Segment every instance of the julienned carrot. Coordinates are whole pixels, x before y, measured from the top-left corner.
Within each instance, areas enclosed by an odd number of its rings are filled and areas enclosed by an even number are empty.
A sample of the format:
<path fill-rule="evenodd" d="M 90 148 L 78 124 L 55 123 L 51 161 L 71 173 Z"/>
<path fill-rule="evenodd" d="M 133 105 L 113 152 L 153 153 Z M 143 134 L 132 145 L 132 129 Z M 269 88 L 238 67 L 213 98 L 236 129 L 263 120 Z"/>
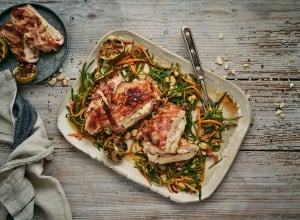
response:
<path fill-rule="evenodd" d="M 198 106 L 196 107 L 197 111 L 197 117 L 198 127 L 201 127 L 201 111 L 202 107 L 200 106 Z"/>
<path fill-rule="evenodd" d="M 202 99 L 203 101 L 202 94 L 196 86 L 192 85 L 185 88 L 185 90 L 192 88 L 193 90 L 194 88 L 194 90 L 198 97 L 200 97 L 201 101 Z"/>
<path fill-rule="evenodd" d="M 199 191 L 192 186 L 187 183 L 184 183 L 189 189 L 195 192 L 197 192 Z"/>
<path fill-rule="evenodd" d="M 73 109 L 75 104 L 75 101 L 71 101 L 70 104 L 69 108 L 71 115 L 74 115 Z"/>
<path fill-rule="evenodd" d="M 189 84 L 194 86 L 197 87 L 197 84 L 193 81 L 187 78 L 186 78 L 183 74 L 181 78 L 186 82 L 189 83 Z"/>
<path fill-rule="evenodd" d="M 147 60 L 136 58 L 132 58 L 134 59 L 130 59 L 122 60 L 116 63 L 116 66 L 120 65 L 133 63 L 138 62 L 144 62 Z"/>
<path fill-rule="evenodd" d="M 82 140 L 83 136 L 83 134 L 81 133 L 71 133 L 73 134 L 68 134 L 68 136 L 74 137 L 78 139 L 78 140 Z"/>
<path fill-rule="evenodd" d="M 132 73 L 136 74 L 136 70 L 133 64 L 131 63 L 129 66 L 130 69 Z"/>
<path fill-rule="evenodd" d="M 148 54 L 143 46 L 141 46 L 141 48 L 146 57 L 148 61 L 151 65 L 154 65 Z"/>
<path fill-rule="evenodd" d="M 211 119 L 206 119 L 208 120 L 202 120 L 202 124 L 215 124 L 221 126 L 223 125 L 223 123 L 219 121 Z"/>
<path fill-rule="evenodd" d="M 152 185 L 152 183 L 150 179 L 147 175 L 143 175 L 146 180 L 149 184 L 151 187 Z"/>
<path fill-rule="evenodd" d="M 72 116 L 75 117 L 80 116 L 86 111 L 87 107 L 84 107 L 84 108 L 79 111 L 79 112 L 75 114 L 73 112 Z"/>

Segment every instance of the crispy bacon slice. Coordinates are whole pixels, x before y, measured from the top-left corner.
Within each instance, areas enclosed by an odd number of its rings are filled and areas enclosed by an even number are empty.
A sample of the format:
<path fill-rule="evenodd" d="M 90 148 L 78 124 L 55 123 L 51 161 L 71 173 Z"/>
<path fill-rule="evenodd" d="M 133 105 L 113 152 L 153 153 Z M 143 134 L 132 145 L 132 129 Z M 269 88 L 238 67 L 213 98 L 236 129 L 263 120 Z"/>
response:
<path fill-rule="evenodd" d="M 13 24 L 18 31 L 23 34 L 23 36 L 29 44 L 33 45 L 37 49 L 46 52 L 56 51 L 62 46 L 64 42 L 64 38 L 60 32 L 44 19 L 36 9 L 29 4 L 21 7 L 17 7 L 12 10 L 10 18 Z"/>
<path fill-rule="evenodd" d="M 7 22 L 0 27 L 0 36 L 4 37 L 10 47 L 11 52 L 12 52 L 18 61 L 22 63 L 35 63 L 38 61 L 39 57 L 39 51 L 30 45 L 23 39 L 23 35 L 19 32 L 11 22 Z"/>

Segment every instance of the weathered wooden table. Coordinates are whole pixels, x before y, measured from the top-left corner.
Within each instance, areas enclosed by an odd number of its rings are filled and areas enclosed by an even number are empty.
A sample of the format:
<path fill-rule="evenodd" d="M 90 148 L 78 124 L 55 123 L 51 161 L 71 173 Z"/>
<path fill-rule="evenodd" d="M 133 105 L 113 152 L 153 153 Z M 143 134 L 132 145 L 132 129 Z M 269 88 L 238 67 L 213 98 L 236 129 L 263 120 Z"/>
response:
<path fill-rule="evenodd" d="M 57 82 L 54 86 L 49 85 L 47 80 L 39 84 L 19 87 L 19 92 L 30 101 L 43 118 L 49 136 L 55 147 L 54 159 L 45 165 L 45 173 L 58 179 L 63 186 L 70 204 L 74 219 L 196 219 L 206 218 L 227 219 L 300 219 L 300 71 L 300 2 L 296 0 L 252 1 L 235 0 L 229 1 L 178 1 L 149 1 L 145 0 L 137 1 L 124 0 L 106 1 L 85 0 L 79 1 L 46 1 L 40 0 L 35 2 L 47 6 L 56 12 L 64 22 L 68 33 L 68 53 L 62 68 L 66 75 L 71 78 L 66 87 Z M 249 95 L 253 111 L 253 122 L 232 167 L 219 187 L 209 199 L 194 204 L 177 204 L 130 181 L 82 153 L 66 142 L 57 128 L 57 115 L 62 101 L 78 73 L 80 61 L 85 59 L 101 36 L 114 29 L 128 29 L 150 39 L 155 43 L 185 58 L 189 58 L 180 31 L 182 25 L 189 25 L 192 29 L 204 67 L 232 81 Z M 4 145 L 0 150 L 0 163 L 4 164 L 12 149 Z M 22 1 L 1 1 L 0 12 L 9 7 Z M 215 64 L 217 55 L 230 65 L 226 71 L 222 65 Z M 273 103 L 284 103 L 282 117 L 276 114 L 278 107 Z"/>

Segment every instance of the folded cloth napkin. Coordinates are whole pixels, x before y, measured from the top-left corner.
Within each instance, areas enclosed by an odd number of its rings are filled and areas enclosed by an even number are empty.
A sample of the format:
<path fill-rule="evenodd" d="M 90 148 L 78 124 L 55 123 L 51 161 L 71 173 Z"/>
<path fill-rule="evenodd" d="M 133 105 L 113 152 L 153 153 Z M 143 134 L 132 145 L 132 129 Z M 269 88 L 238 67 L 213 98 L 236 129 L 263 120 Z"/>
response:
<path fill-rule="evenodd" d="M 13 150 L 6 163 L 0 169 L 0 219 L 8 219 L 23 220 L 27 219 L 60 220 L 65 220 L 72 219 L 70 208 L 63 189 L 58 181 L 54 178 L 50 176 L 46 176 L 42 174 L 45 160 L 51 156 L 54 150 L 52 144 L 48 139 L 46 131 L 42 121 L 40 117 L 28 101 L 17 94 L 17 88 L 15 80 L 10 71 L 2 71 L 0 75 L 0 146 L 10 145 Z"/>

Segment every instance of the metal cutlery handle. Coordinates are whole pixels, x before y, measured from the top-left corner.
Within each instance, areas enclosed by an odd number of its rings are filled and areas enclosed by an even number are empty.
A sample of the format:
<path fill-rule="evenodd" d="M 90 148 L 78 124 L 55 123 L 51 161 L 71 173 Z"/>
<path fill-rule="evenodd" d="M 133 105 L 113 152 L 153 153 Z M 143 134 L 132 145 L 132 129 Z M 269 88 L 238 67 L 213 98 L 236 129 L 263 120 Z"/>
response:
<path fill-rule="evenodd" d="M 201 87 L 203 94 L 203 98 L 202 103 L 205 111 L 209 108 L 207 107 L 213 104 L 213 103 L 211 99 L 209 97 L 207 93 L 206 87 L 204 79 L 204 72 L 202 67 L 200 61 L 198 54 L 190 28 L 186 26 L 183 26 L 181 30 L 182 30 L 183 37 L 184 39 L 189 52 L 190 58 L 191 56 L 192 65 L 194 70 L 194 74 Z"/>
<path fill-rule="evenodd" d="M 193 68 L 197 78 L 200 80 L 203 80 L 204 76 L 203 71 L 198 54 L 194 41 L 191 30 L 189 27 L 185 26 L 183 28 L 182 26 L 182 31 L 183 37 L 185 41 L 187 47 L 189 51 L 189 54 L 192 60 L 192 62 Z"/>

